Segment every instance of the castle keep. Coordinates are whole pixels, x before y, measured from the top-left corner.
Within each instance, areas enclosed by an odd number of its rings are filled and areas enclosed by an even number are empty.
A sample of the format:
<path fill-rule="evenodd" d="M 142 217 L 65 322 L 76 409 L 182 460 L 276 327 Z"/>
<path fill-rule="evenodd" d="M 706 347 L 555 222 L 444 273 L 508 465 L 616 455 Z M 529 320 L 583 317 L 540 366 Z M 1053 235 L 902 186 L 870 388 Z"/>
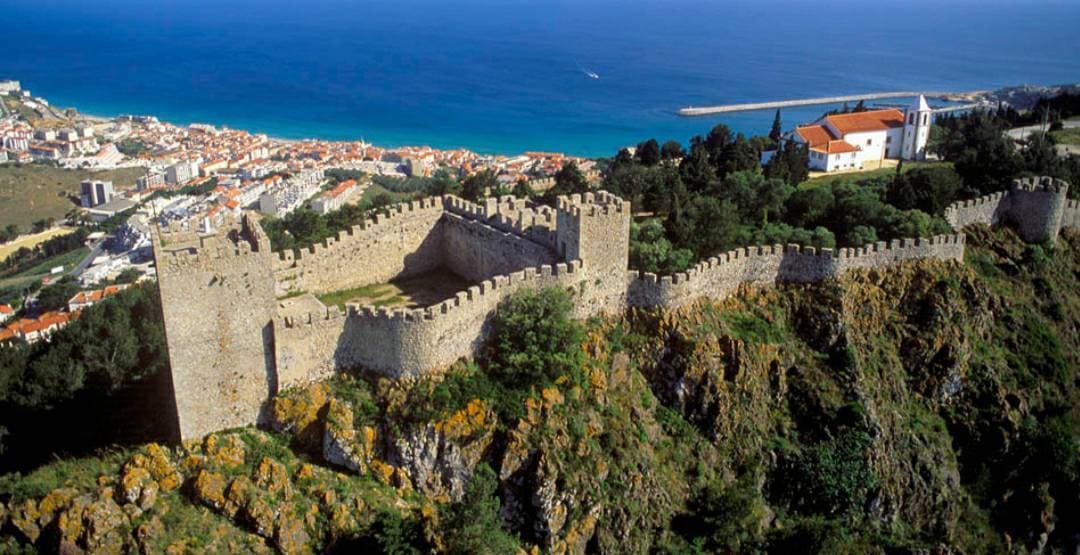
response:
<path fill-rule="evenodd" d="M 180 439 L 259 422 L 267 400 L 281 389 L 328 377 L 340 368 L 362 368 L 392 377 L 412 376 L 444 368 L 461 358 L 474 355 L 486 337 L 495 308 L 509 295 L 522 289 L 559 286 L 573 293 L 576 317 L 620 312 L 628 307 L 678 307 L 702 297 L 723 298 L 745 283 L 810 282 L 834 277 L 849 269 L 881 267 L 910 259 L 962 260 L 965 240 L 960 233 L 833 250 L 777 245 L 737 249 L 703 261 L 688 271 L 665 277 L 628 270 L 630 204 L 605 192 L 559 198 L 555 209 L 508 197 L 490 198 L 477 205 L 449 195 L 401 204 L 300 253 L 274 253 L 259 223 L 250 215 L 211 236 L 184 230 L 161 230 L 154 245 Z M 1066 199 L 1066 183 L 1042 179 L 1014 183 L 1010 191 L 952 205 L 945 215 L 956 230 L 973 223 L 1015 225 L 1027 241 L 1054 240 L 1061 226 L 1080 226 L 1080 206 Z M 344 309 L 324 305 L 316 295 L 415 277 L 438 270 L 452 272 L 472 285 L 424 308 L 395 309 L 347 303 Z"/>

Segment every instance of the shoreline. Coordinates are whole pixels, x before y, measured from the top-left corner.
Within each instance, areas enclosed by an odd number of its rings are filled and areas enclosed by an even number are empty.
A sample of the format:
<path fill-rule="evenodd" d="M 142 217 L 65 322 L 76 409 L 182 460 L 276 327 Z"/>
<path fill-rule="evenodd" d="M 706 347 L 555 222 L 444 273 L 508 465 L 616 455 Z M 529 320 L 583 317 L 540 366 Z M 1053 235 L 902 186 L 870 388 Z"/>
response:
<path fill-rule="evenodd" d="M 144 114 L 126 113 L 109 116 L 98 113 L 85 112 L 73 105 L 62 109 L 74 109 L 77 115 L 76 119 L 82 119 L 92 121 L 98 124 L 110 123 L 123 116 L 144 117 L 156 117 L 160 123 L 181 127 L 187 127 L 191 125 L 200 124 L 210 125 L 220 130 L 244 131 L 253 135 L 265 135 L 269 141 L 287 144 L 298 144 L 307 142 L 338 143 L 361 143 L 367 146 L 388 150 L 401 149 L 428 149 L 442 151 L 453 151 L 462 150 L 472 152 L 481 156 L 498 156 L 511 157 L 518 156 L 530 150 L 523 150 L 519 152 L 494 151 L 472 148 L 463 145 L 444 147 L 437 147 L 430 144 L 404 144 L 372 142 L 361 138 L 351 139 L 332 139 L 309 135 L 302 138 L 290 138 L 261 131 L 224 124 L 194 121 L 184 123 L 165 118 L 152 114 Z M 569 157 L 592 159 L 602 157 L 574 153 L 562 150 L 553 150 Z"/>

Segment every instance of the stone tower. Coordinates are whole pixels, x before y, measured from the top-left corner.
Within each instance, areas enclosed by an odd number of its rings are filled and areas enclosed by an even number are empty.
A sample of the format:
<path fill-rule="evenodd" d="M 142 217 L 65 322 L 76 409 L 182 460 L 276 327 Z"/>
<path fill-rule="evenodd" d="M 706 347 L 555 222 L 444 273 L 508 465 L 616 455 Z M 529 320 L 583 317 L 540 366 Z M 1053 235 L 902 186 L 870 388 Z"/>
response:
<path fill-rule="evenodd" d="M 626 290 L 625 285 L 629 248 L 629 228 L 631 213 L 630 203 L 604 191 L 558 198 L 557 204 L 556 244 L 559 257 L 564 261 L 581 260 L 584 270 L 591 280 L 592 296 L 597 306 L 587 307 L 586 310 L 600 309 L 605 310 L 625 305 Z"/>
<path fill-rule="evenodd" d="M 926 147 L 929 137 L 932 120 L 932 111 L 923 95 L 919 95 L 917 99 L 905 111 L 904 131 L 901 158 L 905 160 L 921 161 L 926 159 Z"/>
<path fill-rule="evenodd" d="M 1016 179 L 1009 188 L 1007 211 L 1002 217 L 1002 222 L 1014 226 L 1023 240 L 1029 242 L 1055 242 L 1061 228 L 1070 223 L 1066 216 L 1068 201 L 1067 196 L 1069 185 L 1066 181 L 1049 177 Z"/>
<path fill-rule="evenodd" d="M 241 224 L 224 226 L 216 235 L 200 236 L 190 231 L 160 232 L 154 237 L 153 244 L 171 371 L 171 382 L 176 408 L 176 436 L 183 440 L 198 438 L 210 432 L 257 422 L 265 400 L 277 391 L 277 381 L 274 363 L 272 319 L 275 311 L 274 281 L 269 240 L 255 221 L 245 215 Z"/>

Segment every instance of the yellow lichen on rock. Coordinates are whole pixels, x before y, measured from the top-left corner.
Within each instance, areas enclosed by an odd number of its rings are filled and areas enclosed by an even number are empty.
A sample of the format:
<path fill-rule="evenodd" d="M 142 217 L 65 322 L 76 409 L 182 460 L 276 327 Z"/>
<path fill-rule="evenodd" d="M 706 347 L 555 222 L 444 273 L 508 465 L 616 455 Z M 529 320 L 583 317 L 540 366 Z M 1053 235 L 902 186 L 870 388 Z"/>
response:
<path fill-rule="evenodd" d="M 225 504 L 225 489 L 226 485 L 224 476 L 218 473 L 205 470 L 201 470 L 195 479 L 193 486 L 193 494 L 196 499 L 206 505 L 216 509 L 222 509 Z"/>
<path fill-rule="evenodd" d="M 203 442 L 203 450 L 206 455 L 208 462 L 220 468 L 234 468 L 244 464 L 246 448 L 244 442 L 240 437 L 231 434 L 221 437 L 215 434 L 207 435 Z"/>
<path fill-rule="evenodd" d="M 452 414 L 445 419 L 435 423 L 435 429 L 449 439 L 459 439 L 472 437 L 480 433 L 485 433 L 494 424 L 496 416 L 487 403 L 479 399 L 473 399 L 462 409 Z"/>
<path fill-rule="evenodd" d="M 256 486 L 265 492 L 275 495 L 280 493 L 287 500 L 291 498 L 293 493 L 292 486 L 288 476 L 288 472 L 284 465 L 265 456 L 259 463 L 253 472 L 252 478 Z"/>
<path fill-rule="evenodd" d="M 292 435 L 297 443 L 307 449 L 317 449 L 320 445 L 322 437 L 322 428 L 320 420 L 320 413 L 329 400 L 331 391 L 329 386 L 324 383 L 319 383 L 298 391 L 292 391 L 274 398 L 271 403 L 271 416 L 270 425 L 274 430 Z"/>
<path fill-rule="evenodd" d="M 370 469 L 379 482 L 385 485 L 393 485 L 393 478 L 395 471 L 394 467 L 376 459 L 371 462 Z"/>

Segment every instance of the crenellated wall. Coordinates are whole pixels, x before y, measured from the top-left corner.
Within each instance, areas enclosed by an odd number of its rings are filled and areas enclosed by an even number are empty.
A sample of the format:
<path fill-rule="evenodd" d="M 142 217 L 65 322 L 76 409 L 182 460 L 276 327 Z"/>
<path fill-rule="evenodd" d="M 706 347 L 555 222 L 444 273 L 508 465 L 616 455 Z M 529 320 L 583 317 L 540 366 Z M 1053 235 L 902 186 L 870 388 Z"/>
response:
<path fill-rule="evenodd" d="M 442 262 L 442 237 L 437 228 L 443 216 L 442 198 L 430 198 L 394 206 L 386 214 L 380 213 L 324 242 L 295 254 L 291 251 L 280 253 L 274 263 L 274 275 L 279 295 L 294 291 L 320 293 L 346 289 L 415 275 L 436 269 Z"/>
<path fill-rule="evenodd" d="M 522 289 L 558 286 L 572 289 L 579 298 L 589 295 L 580 260 L 567 263 L 534 267 L 485 280 L 434 306 L 413 310 L 351 305 L 343 312 L 333 308 L 275 320 L 275 337 L 277 341 L 277 365 L 286 385 L 327 377 L 339 368 L 362 368 L 375 371 L 391 377 L 416 376 L 428 370 L 447 367 L 460 358 L 474 355 L 486 335 L 496 307 L 511 294 Z"/>
<path fill-rule="evenodd" d="M 272 254 L 265 234 L 252 217 L 210 238 L 183 231 L 161 233 L 154 244 L 181 438 L 194 438 L 215 430 L 257 422 L 263 402 L 282 388 L 329 377 L 340 368 L 362 368 L 392 377 L 414 376 L 444 368 L 461 358 L 475 355 L 486 337 L 499 303 L 521 289 L 559 286 L 573 293 L 575 318 L 634 307 L 680 307 L 702 297 L 725 298 L 744 284 L 804 283 L 834 278 L 851 269 L 881 268 L 914 259 L 963 260 L 964 236 L 960 233 L 833 250 L 781 245 L 740 248 L 703 261 L 687 271 L 668 276 L 628 271 L 630 204 L 606 192 L 560 197 L 554 209 L 507 197 L 472 203 L 450 195 L 398 205 L 323 243 L 299 253 Z M 1062 226 L 1080 226 L 1080 203 L 1066 200 L 1068 185 L 1058 180 L 1018 180 L 1008 191 L 950 205 L 944 215 L 957 231 L 971 224 L 1014 225 L 1028 241 L 1053 240 Z M 348 305 L 345 310 L 323 305 L 312 295 L 412 276 L 441 266 L 477 283 L 442 303 L 414 310 Z M 277 301 L 275 294 L 307 292 L 293 299 Z"/>
<path fill-rule="evenodd" d="M 971 224 L 1000 225 L 1009 225 L 1016 228 L 1020 237 L 1029 242 L 1055 241 L 1062 227 L 1077 225 L 1075 202 L 1067 200 L 1068 183 L 1048 177 L 1015 179 L 1007 191 L 995 193 L 975 199 L 957 202 L 946 208 L 944 217 L 958 231 Z"/>
<path fill-rule="evenodd" d="M 532 241 L 525 236 L 505 231 L 483 222 L 469 219 L 453 213 L 446 213 L 441 223 L 443 266 L 470 281 L 477 282 L 492 276 L 507 274 L 525 267 L 556 264 L 559 260 L 553 250 L 542 244 Z"/>
<path fill-rule="evenodd" d="M 1068 200 L 1062 218 L 1062 227 L 1069 227 L 1080 228 L 1080 200 Z"/>
<path fill-rule="evenodd" d="M 642 307 L 663 306 L 668 308 L 683 306 L 703 297 L 722 299 L 731 295 L 743 284 L 767 284 L 791 282 L 805 283 L 834 278 L 851 269 L 883 267 L 909 260 L 932 258 L 942 260 L 962 260 L 964 251 L 964 237 L 961 233 L 921 239 L 894 240 L 890 243 L 880 242 L 862 248 L 822 249 L 792 245 L 761 246 L 737 249 L 699 263 L 691 269 L 671 276 L 660 276 L 650 273 L 629 272 L 627 303 L 631 306 Z"/>

